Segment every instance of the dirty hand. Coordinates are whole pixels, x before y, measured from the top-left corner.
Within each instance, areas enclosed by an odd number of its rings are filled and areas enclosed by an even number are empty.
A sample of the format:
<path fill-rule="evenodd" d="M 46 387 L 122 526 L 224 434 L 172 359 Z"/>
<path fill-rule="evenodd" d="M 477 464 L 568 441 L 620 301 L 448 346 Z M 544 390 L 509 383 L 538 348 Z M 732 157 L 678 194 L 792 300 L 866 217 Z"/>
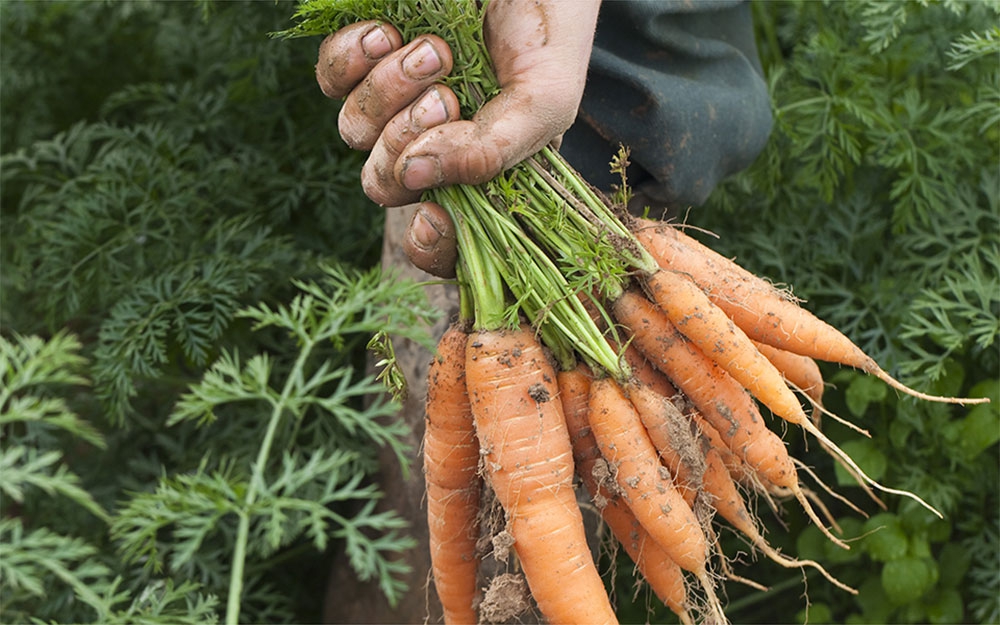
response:
<path fill-rule="evenodd" d="M 329 98 L 345 98 L 338 121 L 341 138 L 352 148 L 371 151 L 361 175 L 363 190 L 373 201 L 386 206 L 400 206 L 418 201 L 422 190 L 450 184 L 476 184 L 488 180 L 557 139 L 572 125 L 582 96 L 600 0 L 490 0 L 483 29 L 501 90 L 469 120 L 461 120 L 457 96 L 438 81 L 453 68 L 450 47 L 441 38 L 428 34 L 404 44 L 398 31 L 387 23 L 370 21 L 357 23 L 333 33 L 321 44 L 316 72 L 320 87 Z M 405 239 L 406 252 L 415 266 L 442 277 L 453 277 L 456 254 L 454 229 L 442 207 L 425 201 L 419 205 Z"/>

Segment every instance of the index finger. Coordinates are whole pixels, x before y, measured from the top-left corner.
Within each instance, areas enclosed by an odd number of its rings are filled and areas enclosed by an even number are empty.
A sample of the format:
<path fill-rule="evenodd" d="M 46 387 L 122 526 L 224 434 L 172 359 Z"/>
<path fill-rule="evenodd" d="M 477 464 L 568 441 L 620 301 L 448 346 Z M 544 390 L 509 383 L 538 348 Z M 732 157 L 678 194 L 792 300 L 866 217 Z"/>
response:
<path fill-rule="evenodd" d="M 371 70 L 386 55 L 402 46 L 402 38 L 399 32 L 391 25 L 384 22 L 371 20 L 352 24 L 331 34 L 321 43 L 316 68 L 316 78 L 323 93 L 330 98 L 340 98 L 346 96 Z"/>

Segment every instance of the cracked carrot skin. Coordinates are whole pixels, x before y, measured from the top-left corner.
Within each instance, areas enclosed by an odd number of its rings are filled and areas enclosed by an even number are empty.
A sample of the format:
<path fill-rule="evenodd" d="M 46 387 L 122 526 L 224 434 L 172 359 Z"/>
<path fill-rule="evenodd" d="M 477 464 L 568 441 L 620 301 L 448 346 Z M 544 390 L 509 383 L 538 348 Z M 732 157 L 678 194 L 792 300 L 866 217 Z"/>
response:
<path fill-rule="evenodd" d="M 471 408 L 465 385 L 465 355 L 467 335 L 462 326 L 454 324 L 444 333 L 438 343 L 437 352 L 429 368 L 424 441 L 423 446 L 430 553 L 434 584 L 443 608 L 445 624 L 475 624 L 478 620 L 474 605 L 477 594 L 476 577 L 479 563 L 476 552 L 481 483 L 478 473 L 479 448 L 475 433 Z"/>
<path fill-rule="evenodd" d="M 486 475 L 508 518 L 508 529 L 515 539 L 514 547 L 531 591 L 543 615 L 551 623 L 614 623 L 618 622 L 589 549 L 573 483 L 574 468 L 571 444 L 561 403 L 558 396 L 557 374 L 530 327 L 522 326 L 514 330 L 475 331 L 469 335 L 466 353 L 466 381 Z"/>

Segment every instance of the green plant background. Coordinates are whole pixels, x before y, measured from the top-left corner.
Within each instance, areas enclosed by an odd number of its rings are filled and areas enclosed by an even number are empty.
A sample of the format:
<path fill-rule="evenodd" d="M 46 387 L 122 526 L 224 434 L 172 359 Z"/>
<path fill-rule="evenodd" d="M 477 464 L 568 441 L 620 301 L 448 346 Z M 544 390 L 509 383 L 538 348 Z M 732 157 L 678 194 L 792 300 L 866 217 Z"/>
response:
<path fill-rule="evenodd" d="M 1 374 L 0 405 L 0 621 L 201 623 L 238 615 L 246 622 L 318 621 L 328 552 L 335 543 L 349 550 L 356 575 L 379 580 L 389 599 L 400 591 L 391 554 L 411 546 L 402 518 L 372 511 L 379 493 L 362 479 L 374 469 L 376 446 L 388 445 L 404 456 L 391 402 L 363 403 L 378 384 L 363 374 L 364 348 L 372 332 L 380 329 L 425 340 L 418 330 L 433 314 L 410 285 L 380 281 L 376 273 L 382 214 L 363 197 L 357 182 L 362 156 L 347 150 L 335 135 L 336 107 L 319 93 L 312 76 L 317 41 L 274 41 L 266 34 L 288 27 L 291 2 L 3 2 L 0 6 L 0 263 Z M 754 11 L 777 122 L 770 144 L 751 169 L 724 182 L 708 203 L 685 216 L 712 246 L 776 282 L 791 285 L 807 307 L 848 334 L 902 380 L 929 392 L 991 396 L 995 403 L 970 409 L 912 401 L 855 372 L 825 366 L 828 408 L 868 428 L 872 439 L 827 422 L 830 433 L 880 482 L 917 492 L 946 514 L 942 521 L 900 498 L 888 497 L 882 510 L 825 456 L 789 433 L 793 451 L 870 515 L 867 519 L 834 502 L 830 507 L 855 548 L 838 551 L 789 506 L 778 518 L 759 503 L 775 545 L 817 560 L 862 592 L 854 598 L 809 575 L 807 602 L 801 574 L 758 562 L 740 571 L 772 588 L 765 593 L 728 583 L 729 617 L 735 622 L 1000 623 L 1000 455 L 1000 357 L 1000 26 L 995 2 L 844 2 L 757 2 Z M 674 621 L 633 586 L 630 563 L 619 557 L 613 584 L 624 620 Z M 743 545 L 727 535 L 726 553 L 738 554 Z M 235 583 L 244 599 L 227 604 Z"/>

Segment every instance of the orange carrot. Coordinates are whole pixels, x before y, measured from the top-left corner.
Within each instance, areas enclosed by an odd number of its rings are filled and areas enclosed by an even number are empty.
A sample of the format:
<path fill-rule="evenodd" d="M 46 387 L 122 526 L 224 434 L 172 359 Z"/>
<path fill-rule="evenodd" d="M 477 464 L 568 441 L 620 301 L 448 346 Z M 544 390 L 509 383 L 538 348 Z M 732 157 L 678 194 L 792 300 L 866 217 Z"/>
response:
<path fill-rule="evenodd" d="M 702 489 L 702 476 L 705 469 L 703 452 L 696 437 L 691 429 L 692 425 L 670 400 L 658 394 L 645 385 L 633 382 L 624 385 L 623 390 L 637 411 L 646 430 L 663 463 L 667 467 L 674 479 L 675 484 L 687 503 L 694 509 L 695 499 Z"/>
<path fill-rule="evenodd" d="M 750 339 L 729 320 L 723 312 L 705 299 L 705 294 L 688 279 L 669 279 L 683 274 L 665 270 L 654 273 L 648 281 L 660 306 L 658 308 L 670 321 L 683 326 L 682 332 L 701 348 L 702 353 L 721 365 L 759 400 L 770 408 L 775 414 L 804 429 L 840 459 L 856 475 L 871 486 L 885 492 L 909 497 L 943 519 L 942 514 L 914 493 L 884 486 L 869 477 L 852 458 L 831 441 L 806 414 L 773 365 L 757 351 Z M 842 541 L 834 539 L 840 546 L 847 547 Z M 675 289 L 668 297 L 667 288 Z M 678 382 L 682 390 L 687 392 L 687 388 Z M 806 506 L 804 497 L 799 500 Z"/>
<path fill-rule="evenodd" d="M 661 270 L 647 277 L 646 283 L 652 298 L 675 327 L 707 356 L 711 358 L 773 412 L 792 423 L 800 426 L 808 419 L 795 395 L 787 386 L 780 373 L 755 346 L 742 330 L 734 324 L 724 311 L 713 303 L 702 289 L 685 274 L 670 270 Z"/>
<path fill-rule="evenodd" d="M 581 364 L 576 369 L 558 372 L 558 386 L 571 439 L 576 470 L 599 510 L 604 521 L 632 559 L 639 571 L 655 593 L 680 619 L 682 623 L 692 623 L 687 610 L 687 593 L 682 570 L 649 535 L 622 500 L 607 486 L 599 483 L 595 469 L 600 453 L 589 425 L 589 398 L 591 375 Z"/>
<path fill-rule="evenodd" d="M 979 399 L 940 397 L 919 392 L 894 379 L 846 336 L 799 305 L 788 296 L 766 281 L 671 226 L 640 220 L 634 230 L 636 237 L 663 268 L 683 273 L 691 277 L 726 314 L 752 339 L 801 355 L 854 367 L 877 377 L 897 390 L 925 400 L 967 404 L 988 402 L 986 398 Z"/>
<path fill-rule="evenodd" d="M 716 364 L 692 345 L 651 302 L 638 292 L 628 290 L 613 304 L 614 313 L 619 321 L 633 330 L 635 346 L 683 392 L 707 421 L 716 429 L 727 445 L 737 456 L 772 483 L 791 488 L 797 481 L 794 467 L 780 439 L 768 429 L 753 400 L 739 384 Z"/>
<path fill-rule="evenodd" d="M 807 395 L 817 407 L 821 406 L 824 389 L 824 382 L 821 371 L 814 359 L 771 346 L 763 343 L 755 342 L 757 348 L 778 370 L 790 385 Z"/>
<path fill-rule="evenodd" d="M 479 562 L 475 552 L 478 533 L 477 515 L 480 501 L 480 480 L 478 474 L 479 450 L 464 376 L 467 335 L 462 326 L 454 323 L 442 336 L 437 347 L 437 353 L 429 368 L 426 408 L 426 429 L 423 443 L 424 465 L 427 494 L 427 510 L 433 580 L 444 611 L 444 623 L 474 623 L 478 621 L 474 603 L 477 592 L 476 577 Z"/>
<path fill-rule="evenodd" d="M 640 382 L 661 396 L 667 398 L 673 398 L 677 393 L 676 389 L 670 383 L 634 345 L 629 344 L 624 351 L 624 360 L 629 366 L 634 377 Z"/>
<path fill-rule="evenodd" d="M 574 492 L 572 450 L 558 391 L 556 373 L 530 327 L 522 326 L 514 330 L 477 331 L 470 334 L 466 355 L 466 381 L 486 472 L 493 489 L 508 518 L 508 528 L 515 540 L 514 547 L 532 593 L 544 617 L 551 623 L 613 623 L 617 621 L 588 547 L 581 515 Z"/>
<path fill-rule="evenodd" d="M 626 291 L 613 305 L 614 313 L 619 321 L 632 329 L 635 344 L 691 401 L 706 420 L 715 428 L 731 450 L 764 479 L 776 485 L 788 488 L 796 497 L 812 520 L 826 532 L 825 527 L 807 500 L 798 480 L 796 470 L 781 439 L 767 428 L 752 398 L 745 389 L 712 360 L 690 343 L 671 323 L 659 308 L 635 291 Z M 846 549 L 845 543 L 826 531 L 828 538 Z M 814 427 L 806 418 L 806 425 Z"/>
<path fill-rule="evenodd" d="M 608 377 L 593 381 L 590 397 L 590 425 L 603 456 L 615 469 L 616 477 L 625 499 L 636 516 L 647 530 L 681 567 L 696 574 L 704 573 L 708 546 L 697 519 L 674 485 L 667 470 L 659 462 L 656 450 L 643 427 L 639 414 L 625 396 L 619 385 Z"/>
<path fill-rule="evenodd" d="M 682 568 L 695 574 L 705 592 L 710 616 L 725 620 L 707 569 L 709 544 L 698 519 L 675 487 L 666 468 L 659 462 L 656 450 L 645 431 L 639 415 L 618 384 L 612 378 L 600 378 L 593 381 L 590 396 L 590 421 L 591 429 L 603 456 L 611 466 L 622 496 L 637 519 L 657 544 Z"/>

